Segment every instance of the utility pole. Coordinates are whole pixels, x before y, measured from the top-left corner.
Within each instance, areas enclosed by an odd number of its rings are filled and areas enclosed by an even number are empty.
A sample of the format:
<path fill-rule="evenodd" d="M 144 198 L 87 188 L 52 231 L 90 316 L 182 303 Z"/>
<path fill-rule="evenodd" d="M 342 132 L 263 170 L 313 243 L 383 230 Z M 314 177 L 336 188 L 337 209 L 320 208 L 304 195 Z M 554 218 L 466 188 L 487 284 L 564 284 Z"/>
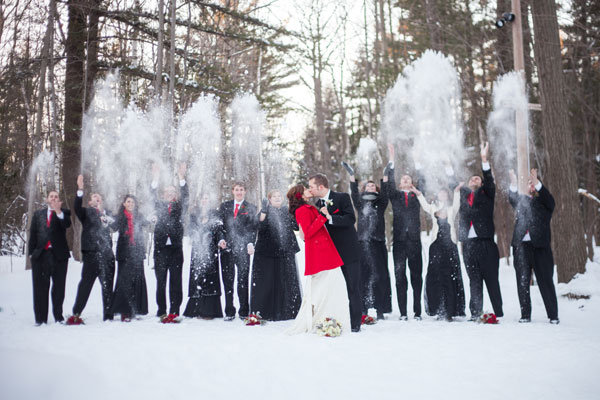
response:
<path fill-rule="evenodd" d="M 516 132 L 517 156 L 517 171 L 519 192 L 523 193 L 527 193 L 527 185 L 530 167 L 529 162 L 529 148 L 527 120 L 524 110 L 517 109 L 515 114 Z M 512 24 L 513 53 L 514 65 L 514 69 L 521 77 L 525 83 L 524 62 L 523 37 L 521 18 L 521 7 L 520 0 L 511 0 L 512 10 L 515 18 Z"/>

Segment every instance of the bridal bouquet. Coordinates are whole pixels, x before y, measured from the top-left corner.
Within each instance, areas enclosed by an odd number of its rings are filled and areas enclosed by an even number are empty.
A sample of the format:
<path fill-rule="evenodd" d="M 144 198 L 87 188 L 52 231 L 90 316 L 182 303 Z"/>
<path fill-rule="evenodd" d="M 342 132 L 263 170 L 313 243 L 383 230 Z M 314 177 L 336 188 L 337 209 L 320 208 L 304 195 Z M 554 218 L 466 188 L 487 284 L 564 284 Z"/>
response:
<path fill-rule="evenodd" d="M 265 322 L 262 318 L 259 313 L 255 314 L 249 314 L 244 320 L 244 324 L 247 326 L 263 325 Z"/>
<path fill-rule="evenodd" d="M 493 313 L 486 313 L 482 315 L 479 321 L 480 323 L 489 324 L 498 324 L 499 320 L 498 322 L 496 315 Z"/>
<path fill-rule="evenodd" d="M 336 337 L 341 335 L 342 331 L 342 325 L 336 320 L 332 318 L 326 318 L 322 321 L 316 325 L 316 332 L 319 336 L 332 337 Z"/>

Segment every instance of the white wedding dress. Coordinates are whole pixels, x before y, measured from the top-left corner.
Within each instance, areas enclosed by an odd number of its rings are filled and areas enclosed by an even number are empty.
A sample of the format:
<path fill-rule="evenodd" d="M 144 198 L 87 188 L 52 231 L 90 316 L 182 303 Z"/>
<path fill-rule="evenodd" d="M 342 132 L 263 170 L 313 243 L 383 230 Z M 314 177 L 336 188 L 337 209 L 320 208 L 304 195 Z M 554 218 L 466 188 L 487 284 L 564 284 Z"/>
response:
<path fill-rule="evenodd" d="M 349 306 L 349 302 L 345 279 L 340 267 L 334 269 L 323 271 L 313 275 L 305 276 L 303 287 L 303 297 L 301 306 L 296 318 L 291 328 L 285 332 L 289 334 L 296 334 L 309 332 L 313 332 L 317 324 L 322 321 L 327 317 L 336 319 L 342 325 L 342 335 L 351 332 Z"/>

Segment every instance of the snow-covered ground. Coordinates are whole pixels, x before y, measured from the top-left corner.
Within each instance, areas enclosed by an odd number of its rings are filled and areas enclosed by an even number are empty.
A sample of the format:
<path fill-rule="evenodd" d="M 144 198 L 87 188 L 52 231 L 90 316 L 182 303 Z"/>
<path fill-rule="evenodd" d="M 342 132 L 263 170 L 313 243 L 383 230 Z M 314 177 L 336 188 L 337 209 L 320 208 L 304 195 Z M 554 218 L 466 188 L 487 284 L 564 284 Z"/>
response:
<path fill-rule="evenodd" d="M 598 399 L 598 373 L 600 369 L 600 257 L 587 265 L 587 273 L 566 285 L 558 285 L 559 295 L 569 292 L 590 295 L 590 300 L 572 300 L 559 296 L 560 326 L 549 325 L 537 286 L 532 288 L 533 322 L 520 325 L 514 269 L 502 259 L 500 274 L 505 316 L 499 325 L 483 325 L 465 321 L 446 323 L 425 316 L 423 321 L 400 321 L 394 292 L 394 312 L 384 321 L 363 328 L 362 332 L 331 339 L 311 334 L 288 336 L 283 333 L 290 322 L 269 323 L 259 327 L 247 327 L 238 319 L 232 322 L 196 320 L 164 325 L 157 322 L 154 298 L 155 282 L 153 269 L 146 268 L 151 315 L 130 323 L 102 322 L 100 288 L 95 285 L 84 313 L 86 325 L 73 327 L 53 323 L 40 327 L 34 327 L 32 304 L 31 273 L 24 270 L 24 258 L 16 258 L 11 259 L 3 256 L 0 263 L 0 398 L 9 400 L 28 399 L 229 399 L 233 398 L 266 399 L 480 399 Z M 64 312 L 70 315 L 82 266 L 72 260 L 69 265 Z M 187 291 L 187 263 L 184 274 L 184 297 Z M 492 310 L 487 296 L 484 311 Z M 469 280 L 463 272 L 466 288 Z"/>

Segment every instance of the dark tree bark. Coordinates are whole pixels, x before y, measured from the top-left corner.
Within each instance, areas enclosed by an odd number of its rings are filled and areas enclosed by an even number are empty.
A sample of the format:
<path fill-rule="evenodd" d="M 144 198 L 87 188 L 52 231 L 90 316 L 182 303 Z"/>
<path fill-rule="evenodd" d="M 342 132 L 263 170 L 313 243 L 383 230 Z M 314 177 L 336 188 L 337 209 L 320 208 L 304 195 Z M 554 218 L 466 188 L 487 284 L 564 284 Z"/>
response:
<path fill-rule="evenodd" d="M 566 99 L 566 94 L 562 67 L 561 50 L 555 0 L 531 0 L 535 40 L 534 44 L 536 65 L 538 70 L 540 98 L 542 109 L 542 127 L 545 155 L 549 168 L 543 172 L 543 180 L 555 197 L 556 205 L 552 221 L 554 257 L 558 270 L 558 282 L 569 282 L 574 275 L 585 271 L 586 253 L 582 215 L 579 196 L 577 192 L 578 183 L 574 159 L 574 149 Z"/>
<path fill-rule="evenodd" d="M 66 41 L 65 45 L 66 55 L 64 116 L 64 140 L 62 144 L 62 164 L 63 201 L 68 205 L 73 204 L 73 200 L 76 194 L 76 179 L 80 169 L 80 146 L 84 100 L 84 95 L 86 82 L 85 77 L 85 47 L 87 38 L 86 19 L 86 0 L 68 0 L 68 24 Z M 72 229 L 67 232 L 72 247 L 74 235 Z"/>

